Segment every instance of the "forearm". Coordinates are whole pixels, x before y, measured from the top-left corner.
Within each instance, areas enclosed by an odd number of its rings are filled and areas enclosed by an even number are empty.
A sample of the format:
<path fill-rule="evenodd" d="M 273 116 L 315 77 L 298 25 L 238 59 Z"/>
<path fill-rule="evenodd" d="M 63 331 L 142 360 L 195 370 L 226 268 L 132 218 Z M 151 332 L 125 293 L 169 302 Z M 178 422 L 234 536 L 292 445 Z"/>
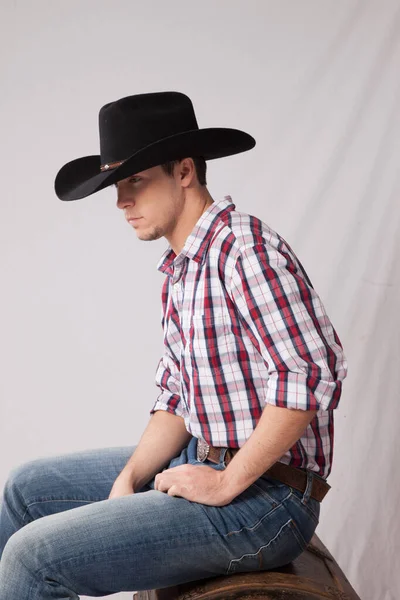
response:
<path fill-rule="evenodd" d="M 305 429 L 318 411 L 314 410 L 309 411 L 283 408 L 267 404 L 263 411 L 259 422 L 250 437 L 235 455 L 228 465 L 224 472 L 224 478 L 226 482 L 226 493 L 232 499 L 248 487 L 270 467 L 286 453 L 302 435 Z"/>
<path fill-rule="evenodd" d="M 163 410 L 157 410 L 151 417 L 146 428 L 143 433 L 135 450 L 128 462 L 120 474 L 120 477 L 126 477 L 132 484 L 134 490 L 138 489 L 150 480 L 154 475 L 162 470 L 169 462 L 174 457 L 187 445 L 192 436 L 186 429 L 183 418 Z"/>

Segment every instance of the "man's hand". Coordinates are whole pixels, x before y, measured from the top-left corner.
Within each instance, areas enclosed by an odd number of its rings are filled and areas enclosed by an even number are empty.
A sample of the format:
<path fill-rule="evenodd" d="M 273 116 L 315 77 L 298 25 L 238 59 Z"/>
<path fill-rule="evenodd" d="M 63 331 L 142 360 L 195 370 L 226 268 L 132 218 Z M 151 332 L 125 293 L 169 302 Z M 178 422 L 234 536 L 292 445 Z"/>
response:
<path fill-rule="evenodd" d="M 226 491 L 224 472 L 215 469 L 206 465 L 198 465 L 184 464 L 163 471 L 155 476 L 154 489 L 162 492 L 166 492 L 172 496 L 179 496 L 188 500 L 212 506 L 222 506 L 229 503 L 232 499 L 227 496 Z"/>
<path fill-rule="evenodd" d="M 110 493 L 108 499 L 115 498 L 127 495 L 130 495 L 134 493 L 133 484 L 129 478 L 125 476 L 118 476 L 114 482 Z"/>

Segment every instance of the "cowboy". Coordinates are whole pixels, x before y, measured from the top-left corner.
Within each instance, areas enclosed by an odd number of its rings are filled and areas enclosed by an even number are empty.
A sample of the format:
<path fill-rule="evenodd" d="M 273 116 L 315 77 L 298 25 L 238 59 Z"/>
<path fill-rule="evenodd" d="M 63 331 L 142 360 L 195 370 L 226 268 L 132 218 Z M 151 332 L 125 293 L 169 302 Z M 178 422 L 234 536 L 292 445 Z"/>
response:
<path fill-rule="evenodd" d="M 107 595 L 122 591 L 148 590 L 229 573 L 272 569 L 287 564 L 302 553 L 318 525 L 321 501 L 328 491 L 333 455 L 333 410 L 338 407 L 347 366 L 342 346 L 320 299 L 294 251 L 282 237 L 259 218 L 237 210 L 229 194 L 215 201 L 206 187 L 206 161 L 247 151 L 255 147 L 254 137 L 240 130 L 224 128 L 199 129 L 191 100 L 183 92 L 169 91 L 128 96 L 102 106 L 99 114 L 100 154 L 76 159 L 63 166 L 55 178 L 55 193 L 63 202 L 81 199 L 109 186 L 115 186 L 117 205 L 140 240 L 166 238 L 169 244 L 156 267 L 164 275 L 161 296 L 164 352 L 155 371 L 159 394 L 151 409 L 149 422 L 136 446 L 107 447 L 36 459 L 13 469 L 6 483 L 0 516 L 0 600 L 20 599 L 43 600 Z"/>

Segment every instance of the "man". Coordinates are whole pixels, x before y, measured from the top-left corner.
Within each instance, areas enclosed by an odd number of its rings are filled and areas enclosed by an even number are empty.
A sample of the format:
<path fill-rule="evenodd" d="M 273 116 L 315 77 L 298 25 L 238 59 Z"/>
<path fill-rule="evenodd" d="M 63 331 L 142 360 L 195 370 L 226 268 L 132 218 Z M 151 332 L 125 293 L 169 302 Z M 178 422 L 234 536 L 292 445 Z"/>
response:
<path fill-rule="evenodd" d="M 256 140 L 240 130 L 219 128 L 199 129 L 189 97 L 175 91 L 130 96 L 104 106 L 99 113 L 100 155 L 85 157 L 67 163 L 55 177 L 56 196 L 65 201 L 80 199 L 111 185 L 116 187 L 118 207 L 140 240 L 168 239 L 169 245 L 157 267 L 165 276 L 162 288 L 162 320 L 165 350 L 156 370 L 156 383 L 160 390 L 144 432 L 137 446 L 96 449 L 32 461 L 13 470 L 5 486 L 0 516 L 0 600 L 15 598 L 41 600 L 107 595 L 117 592 L 158 588 L 221 574 L 274 568 L 294 560 L 305 548 L 319 521 L 320 503 L 330 487 L 326 480 L 331 470 L 333 455 L 333 411 L 338 405 L 347 367 L 341 343 L 302 265 L 284 239 L 256 217 L 238 211 L 228 195 L 216 203 L 206 188 L 206 161 L 252 149 Z"/>

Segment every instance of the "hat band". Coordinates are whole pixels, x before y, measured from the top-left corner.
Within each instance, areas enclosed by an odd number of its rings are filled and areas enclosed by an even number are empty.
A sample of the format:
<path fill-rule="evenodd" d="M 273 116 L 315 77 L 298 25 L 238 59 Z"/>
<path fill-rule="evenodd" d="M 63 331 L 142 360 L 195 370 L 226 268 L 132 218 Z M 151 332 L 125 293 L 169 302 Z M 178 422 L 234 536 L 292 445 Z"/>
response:
<path fill-rule="evenodd" d="M 115 168 L 123 163 L 125 161 L 115 161 L 115 162 L 104 164 L 106 165 L 101 165 L 100 168 L 101 171 L 107 171 L 107 170 Z"/>

